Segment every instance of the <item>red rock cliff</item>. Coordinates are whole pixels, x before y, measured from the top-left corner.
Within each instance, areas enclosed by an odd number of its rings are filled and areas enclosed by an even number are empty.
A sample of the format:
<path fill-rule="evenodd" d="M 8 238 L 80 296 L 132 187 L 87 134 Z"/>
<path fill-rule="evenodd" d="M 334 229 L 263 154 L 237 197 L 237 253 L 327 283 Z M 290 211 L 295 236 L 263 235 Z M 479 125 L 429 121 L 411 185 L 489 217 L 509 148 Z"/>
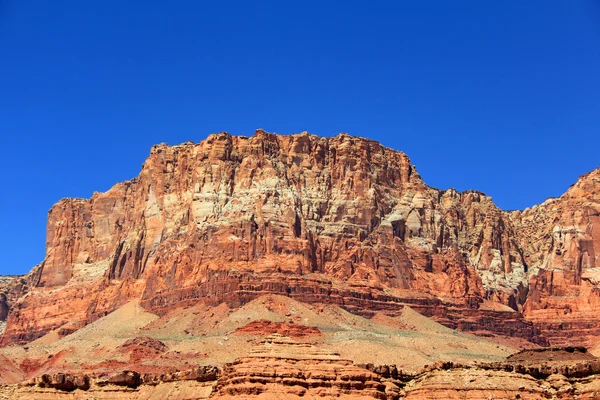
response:
<path fill-rule="evenodd" d="M 477 192 L 440 191 L 426 186 L 406 155 L 370 140 L 341 134 L 329 139 L 304 133 L 282 137 L 259 130 L 251 137 L 237 137 L 224 133 L 212 135 L 199 144 L 155 145 L 138 178 L 114 186 L 105 193 L 95 193 L 91 199 L 63 199 L 49 212 L 46 259 L 30 277 L 30 285 L 11 301 L 2 343 L 26 342 L 56 328 L 64 335 L 113 310 L 133 298 L 140 298 L 144 306 L 156 312 L 200 301 L 238 306 L 265 292 L 285 294 L 307 302 L 333 302 L 366 316 L 374 310 L 398 311 L 403 303 L 454 328 L 502 333 L 542 341 L 534 325 L 536 308 L 558 293 L 541 288 L 550 264 L 538 262 L 548 250 L 543 231 L 554 232 L 554 219 L 546 205 L 520 213 L 504 213 L 486 196 Z M 592 211 L 585 211 L 585 234 L 567 257 L 580 257 L 570 282 L 579 294 L 582 280 L 593 286 L 576 270 L 590 270 L 600 234 L 593 226 Z M 598 186 L 594 181 L 570 194 L 572 213 L 581 213 L 579 204 L 595 202 L 584 194 Z M 563 218 L 563 208 L 554 213 Z M 524 320 L 522 310 L 533 322 Z M 528 297 L 529 278 L 533 284 Z"/>
<path fill-rule="evenodd" d="M 528 297 L 524 307 L 527 318 L 536 324 L 553 343 L 565 345 L 575 343 L 590 346 L 600 333 L 600 169 L 597 169 L 583 176 L 563 195 L 557 199 L 550 199 L 542 204 L 523 211 L 510 213 L 510 219 L 514 222 L 525 260 L 531 270 L 531 278 Z"/>

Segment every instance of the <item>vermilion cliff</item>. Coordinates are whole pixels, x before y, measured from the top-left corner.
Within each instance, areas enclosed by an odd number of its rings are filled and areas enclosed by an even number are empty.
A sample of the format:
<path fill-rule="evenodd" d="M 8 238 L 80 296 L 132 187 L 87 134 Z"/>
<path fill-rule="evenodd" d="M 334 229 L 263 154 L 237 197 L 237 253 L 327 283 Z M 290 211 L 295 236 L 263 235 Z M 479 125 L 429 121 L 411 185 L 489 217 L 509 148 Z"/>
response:
<path fill-rule="evenodd" d="M 49 211 L 46 258 L 29 275 L 0 282 L 0 318 L 7 321 L 1 344 L 25 343 L 54 330 L 64 336 L 138 298 L 144 308 L 158 314 L 201 301 L 215 305 L 225 302 L 234 308 L 266 293 L 282 294 L 303 302 L 337 304 L 350 311 L 369 317 L 380 310 L 394 316 L 405 304 L 449 327 L 470 331 L 520 337 L 539 344 L 591 344 L 592 338 L 600 333 L 600 269 L 596 268 L 600 251 L 600 169 L 584 176 L 561 197 L 524 211 L 503 212 L 484 193 L 434 189 L 425 184 L 406 155 L 370 140 L 342 134 L 330 139 L 304 133 L 282 137 L 259 130 L 251 138 L 216 133 L 200 143 L 154 146 L 138 177 L 86 199 L 62 199 Z"/>

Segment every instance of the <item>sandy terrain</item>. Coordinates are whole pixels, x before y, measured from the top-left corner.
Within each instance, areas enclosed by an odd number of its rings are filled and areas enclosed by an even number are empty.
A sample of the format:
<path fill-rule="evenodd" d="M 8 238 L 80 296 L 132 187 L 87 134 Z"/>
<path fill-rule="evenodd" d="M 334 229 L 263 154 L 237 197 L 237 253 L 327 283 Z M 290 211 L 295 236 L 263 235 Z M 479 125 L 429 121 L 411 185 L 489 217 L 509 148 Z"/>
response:
<path fill-rule="evenodd" d="M 209 307 L 202 304 L 175 310 L 165 316 L 159 317 L 142 309 L 137 302 L 132 302 L 72 334 L 62 338 L 54 331 L 25 346 L 13 346 L 0 349 L 0 357 L 5 356 L 22 369 L 28 377 L 54 371 L 77 371 L 108 372 L 135 364 L 138 369 L 156 370 L 162 368 L 182 369 L 197 364 L 223 364 L 245 355 L 258 340 L 272 332 L 234 332 L 254 321 L 262 320 L 284 322 L 301 329 L 302 325 L 317 328 L 322 334 L 308 336 L 308 340 L 357 363 L 394 364 L 408 371 L 413 371 L 439 360 L 461 361 L 488 361 L 501 360 L 515 349 L 449 329 L 407 308 L 396 318 L 377 313 L 371 320 L 350 313 L 337 306 L 310 306 L 282 296 L 266 295 L 234 311 L 224 305 Z M 168 347 L 165 353 L 137 354 L 135 360 L 132 354 L 119 347 L 129 339 L 142 336 L 158 339 Z M 20 380 L 20 375 L 14 372 L 5 381 Z"/>

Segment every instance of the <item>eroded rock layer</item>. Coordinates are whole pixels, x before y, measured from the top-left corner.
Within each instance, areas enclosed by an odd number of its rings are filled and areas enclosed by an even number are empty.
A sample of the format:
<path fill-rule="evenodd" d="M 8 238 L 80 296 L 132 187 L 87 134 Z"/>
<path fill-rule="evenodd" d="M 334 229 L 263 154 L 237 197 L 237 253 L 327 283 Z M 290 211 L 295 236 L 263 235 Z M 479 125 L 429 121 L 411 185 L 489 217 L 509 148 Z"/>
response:
<path fill-rule="evenodd" d="M 295 342 L 277 334 L 265 338 L 257 348 L 250 354 L 225 367 L 215 389 L 215 398 L 219 399 L 244 397 L 259 398 L 263 395 L 278 396 L 286 395 L 290 398 L 314 397 L 345 398 L 369 398 L 386 399 L 385 388 L 378 375 L 366 369 L 355 366 L 352 361 L 340 359 L 339 355 L 308 344 Z"/>
<path fill-rule="evenodd" d="M 44 374 L 18 385 L 0 386 L 0 399 L 149 399 L 168 398 L 174 400 L 209 399 L 296 399 L 309 398 L 332 399 L 384 399 L 388 400 L 413 399 L 600 399 L 600 361 L 578 348 L 554 348 L 521 351 L 502 362 L 460 364 L 441 362 L 428 366 L 416 373 L 408 373 L 393 365 L 357 365 L 322 347 L 289 339 L 276 333 L 264 338 L 249 354 L 225 365 L 222 369 L 207 365 L 172 373 L 142 373 L 130 370 L 114 371 L 108 374 L 80 374 L 60 373 Z"/>
<path fill-rule="evenodd" d="M 597 265 L 600 253 L 599 170 L 586 175 L 562 197 L 521 212 L 504 213 L 483 193 L 433 190 L 424 183 L 406 155 L 370 140 L 342 134 L 330 139 L 304 133 L 282 137 L 259 130 L 251 138 L 217 133 L 198 143 L 154 146 L 138 177 L 86 199 L 62 199 L 49 211 L 46 259 L 27 276 L 0 289 L 0 318 L 7 322 L 0 344 L 25 343 L 55 329 L 62 337 L 107 314 L 131 300 L 138 299 L 145 308 L 161 315 L 176 307 L 202 302 L 239 306 L 266 293 L 283 294 L 304 302 L 337 304 L 353 312 L 368 316 L 379 310 L 392 315 L 406 305 L 453 328 L 521 337 L 539 343 L 590 343 L 599 330 L 600 316 Z"/>

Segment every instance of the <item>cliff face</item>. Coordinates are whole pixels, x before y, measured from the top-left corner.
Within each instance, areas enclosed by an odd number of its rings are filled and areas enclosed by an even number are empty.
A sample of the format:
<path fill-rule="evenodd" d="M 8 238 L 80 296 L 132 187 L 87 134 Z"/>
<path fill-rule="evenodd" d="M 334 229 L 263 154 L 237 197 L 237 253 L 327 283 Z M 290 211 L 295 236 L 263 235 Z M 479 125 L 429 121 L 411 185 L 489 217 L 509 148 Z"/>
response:
<path fill-rule="evenodd" d="M 211 135 L 204 142 L 154 146 L 137 179 L 118 184 L 105 193 L 95 193 L 90 200 L 63 199 L 49 211 L 46 259 L 28 278 L 29 286 L 11 292 L 2 344 L 29 341 L 55 328 L 64 336 L 135 298 L 153 312 L 162 313 L 172 308 L 200 302 L 238 306 L 264 293 L 280 293 L 303 301 L 336 303 L 351 311 L 367 315 L 378 309 L 393 314 L 405 304 L 451 327 L 512 335 L 543 342 L 533 324 L 539 325 L 545 332 L 552 329 L 544 324 L 549 304 L 557 319 L 569 320 L 581 314 L 557 311 L 565 290 L 579 299 L 581 312 L 593 326 L 600 319 L 596 313 L 597 283 L 593 278 L 596 254 L 600 254 L 597 171 L 579 183 L 559 200 L 522 212 L 504 213 L 488 197 L 478 192 L 441 191 L 426 186 L 406 155 L 375 142 L 342 134 L 330 139 L 304 133 L 285 137 L 258 130 L 253 137 L 235 137 L 225 133 Z"/>
<path fill-rule="evenodd" d="M 525 313 L 528 319 L 534 322 L 553 343 L 562 344 L 577 343 L 590 346 L 600 330 L 600 168 L 582 177 L 563 195 L 557 199 L 550 199 L 540 205 L 524 211 L 511 213 L 510 218 L 515 224 L 518 237 L 526 262 L 531 270 L 531 277 L 529 295 L 525 304 Z"/>
<path fill-rule="evenodd" d="M 39 267 L 35 266 L 28 275 L 22 276 L 0 276 L 0 335 L 4 330 L 6 319 L 13 304 L 22 296 L 27 292 L 32 284 L 32 279 L 39 272 Z"/>

